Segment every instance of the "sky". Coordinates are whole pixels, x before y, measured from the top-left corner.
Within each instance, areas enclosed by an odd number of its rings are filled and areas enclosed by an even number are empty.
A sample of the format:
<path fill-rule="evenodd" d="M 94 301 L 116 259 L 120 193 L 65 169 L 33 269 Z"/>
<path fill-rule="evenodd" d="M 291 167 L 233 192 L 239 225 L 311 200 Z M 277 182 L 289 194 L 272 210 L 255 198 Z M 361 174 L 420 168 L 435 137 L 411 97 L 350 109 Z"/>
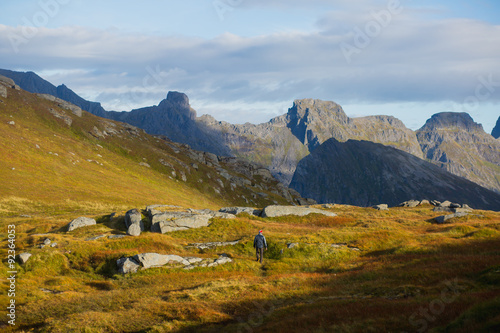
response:
<path fill-rule="evenodd" d="M 65 84 L 85 99 L 100 102 L 106 110 L 125 111 L 158 104 L 171 91 L 185 92 L 198 115 L 209 114 L 219 120 L 235 123 L 261 123 L 287 112 L 295 99 L 310 98 L 334 101 L 342 106 L 348 116 L 391 115 L 403 121 L 408 128 L 417 130 L 435 113 L 448 111 L 469 113 L 487 132 L 491 131 L 500 115 L 500 0 L 463 1 L 393 0 L 148 0 L 139 1 L 119 0 L 4 0 L 0 5 L 0 68 L 34 72 L 56 85 Z"/>

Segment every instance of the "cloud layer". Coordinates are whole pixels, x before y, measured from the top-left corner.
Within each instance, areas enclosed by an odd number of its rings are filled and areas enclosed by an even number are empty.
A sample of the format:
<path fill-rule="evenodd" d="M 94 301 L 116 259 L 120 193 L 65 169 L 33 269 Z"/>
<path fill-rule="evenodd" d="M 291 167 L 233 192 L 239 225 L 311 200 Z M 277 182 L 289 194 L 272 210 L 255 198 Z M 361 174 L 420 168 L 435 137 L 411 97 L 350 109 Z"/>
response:
<path fill-rule="evenodd" d="M 65 83 L 84 97 L 99 101 L 108 109 L 124 110 L 157 103 L 171 90 L 183 91 L 199 104 L 205 106 L 218 119 L 216 105 L 227 120 L 235 119 L 254 122 L 260 112 L 245 112 L 244 105 L 248 105 L 249 109 L 260 108 L 263 118 L 273 115 L 272 107 L 297 98 L 318 98 L 332 100 L 345 104 L 424 103 L 441 103 L 447 101 L 465 105 L 472 114 L 484 103 L 497 104 L 500 100 L 500 27 L 475 20 L 458 18 L 441 20 L 424 19 L 417 10 L 383 2 L 361 13 L 348 11 L 346 1 L 337 1 L 339 9 L 326 12 L 316 20 L 316 30 L 307 32 L 291 31 L 247 37 L 226 33 L 210 39 L 176 36 L 132 34 L 112 29 L 104 30 L 73 26 L 54 28 L 31 28 L 24 26 L 15 27 L 0 25 L 0 55 L 3 68 L 32 70 L 41 74 L 56 84 Z M 258 5 L 258 1 L 241 2 L 239 10 Z M 316 0 L 317 5 L 324 5 L 327 1 Z M 281 3 L 267 1 L 268 5 Z M 233 116 L 228 115 L 233 106 Z"/>

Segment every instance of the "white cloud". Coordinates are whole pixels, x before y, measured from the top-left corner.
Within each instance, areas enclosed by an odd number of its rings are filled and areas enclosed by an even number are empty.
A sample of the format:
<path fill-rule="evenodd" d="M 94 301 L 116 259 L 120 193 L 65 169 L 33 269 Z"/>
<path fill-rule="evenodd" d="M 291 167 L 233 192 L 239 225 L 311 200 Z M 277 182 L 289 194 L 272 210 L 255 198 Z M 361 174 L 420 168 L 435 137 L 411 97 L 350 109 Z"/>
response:
<path fill-rule="evenodd" d="M 386 0 L 356 12 L 347 10 L 353 5 L 346 1 L 326 1 L 316 0 L 315 5 L 338 5 L 339 9 L 326 13 L 317 20 L 317 31 L 309 32 L 293 31 L 267 34 L 256 37 L 244 37 L 228 33 L 210 39 L 176 36 L 126 34 L 118 30 L 101 30 L 73 26 L 53 29 L 40 28 L 34 36 L 18 46 L 19 52 L 15 53 L 9 36 L 23 36 L 23 27 L 0 26 L 0 56 L 3 60 L 1 67 L 12 69 L 20 68 L 32 70 L 67 85 L 84 97 L 93 97 L 109 108 L 134 108 L 158 102 L 165 97 L 168 90 L 185 91 L 193 101 L 199 101 L 200 114 L 210 111 L 216 118 L 237 119 L 254 122 L 253 114 L 262 110 L 262 118 L 277 115 L 270 111 L 273 106 L 282 109 L 285 103 L 291 104 L 294 99 L 307 97 L 334 100 L 342 104 L 435 103 L 450 101 L 459 105 L 471 97 L 478 99 L 477 109 L 485 103 L 500 103 L 500 27 L 469 19 L 428 20 L 421 18 L 414 8 L 405 8 L 392 16 L 386 23 L 380 23 L 373 14 L 388 10 Z M 263 6 L 280 5 L 278 1 L 250 1 L 242 2 L 241 6 Z M 354 50 L 348 62 L 341 48 L 342 43 L 352 46 Z M 307 2 L 297 0 L 292 3 L 303 4 Z M 245 104 L 250 112 L 245 116 Z"/>

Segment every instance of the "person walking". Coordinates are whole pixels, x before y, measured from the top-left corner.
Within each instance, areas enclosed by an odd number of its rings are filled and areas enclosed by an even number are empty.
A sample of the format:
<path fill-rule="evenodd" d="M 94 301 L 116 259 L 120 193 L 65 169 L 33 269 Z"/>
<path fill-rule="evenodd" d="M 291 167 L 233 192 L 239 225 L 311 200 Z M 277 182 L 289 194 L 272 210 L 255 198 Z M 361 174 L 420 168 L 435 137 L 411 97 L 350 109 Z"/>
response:
<path fill-rule="evenodd" d="M 264 249 L 267 250 L 267 243 L 262 230 L 259 230 L 259 234 L 255 236 L 253 245 L 256 250 L 256 260 L 259 261 L 259 259 L 261 264 L 262 264 Z"/>

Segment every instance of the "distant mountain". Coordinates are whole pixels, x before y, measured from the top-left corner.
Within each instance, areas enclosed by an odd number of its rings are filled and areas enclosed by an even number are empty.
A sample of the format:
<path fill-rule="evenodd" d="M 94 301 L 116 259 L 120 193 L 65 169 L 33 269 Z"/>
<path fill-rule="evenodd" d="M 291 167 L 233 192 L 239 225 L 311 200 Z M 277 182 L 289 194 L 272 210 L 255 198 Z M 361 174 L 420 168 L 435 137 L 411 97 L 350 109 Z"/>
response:
<path fill-rule="evenodd" d="M 500 141 L 495 139 L 484 131 L 482 125 L 475 123 L 468 113 L 460 113 L 444 112 L 433 115 L 416 134 L 426 159 L 446 170 L 454 174 L 468 179 L 484 187 L 500 192 Z"/>
<path fill-rule="evenodd" d="M 493 129 L 491 135 L 495 138 L 497 139 L 500 138 L 500 117 L 499 117 L 496 123 L 496 125 Z"/>
<path fill-rule="evenodd" d="M 235 156 L 251 162 L 257 162 L 270 169 L 273 175 L 286 185 L 290 183 L 298 162 L 331 137 L 343 142 L 349 140 L 367 140 L 396 148 L 427 160 L 457 175 L 462 176 L 483 186 L 500 192 L 499 140 L 495 140 L 488 134 L 466 114 L 443 113 L 434 116 L 417 132 L 410 130 L 398 119 L 390 116 L 374 116 L 359 118 L 348 118 L 341 106 L 333 102 L 310 99 L 296 100 L 286 114 L 272 119 L 266 123 L 237 125 L 219 121 L 208 115 L 198 117 L 189 104 L 187 95 L 177 92 L 170 92 L 165 99 L 156 106 L 142 108 L 127 112 L 106 112 L 99 103 L 86 101 L 64 85 L 56 87 L 30 71 L 26 73 L 0 70 L 0 74 L 11 78 L 24 89 L 33 92 L 53 95 L 76 105 L 83 109 L 101 117 L 122 121 L 144 129 L 150 134 L 163 135 L 174 141 L 187 144 L 193 148 L 225 156 Z"/>
<path fill-rule="evenodd" d="M 54 96 L 78 106 L 82 109 L 100 117 L 106 117 L 106 110 L 102 107 L 100 103 L 87 101 L 79 96 L 66 86 L 64 84 L 57 87 L 42 78 L 33 72 L 18 72 L 4 69 L 0 69 L 0 75 L 13 79 L 22 89 L 32 93 L 47 94 Z"/>
<path fill-rule="evenodd" d="M 463 178 L 456 176 L 437 166 L 400 150 L 371 142 L 350 140 L 342 143 L 334 139 L 330 139 L 317 148 L 308 156 L 299 162 L 290 186 L 301 193 L 316 200 L 320 203 L 336 203 L 366 206 L 384 203 L 394 206 L 402 202 L 413 199 L 448 200 L 460 203 L 465 203 L 476 209 L 500 210 L 500 194 L 491 191 Z"/>
<path fill-rule="evenodd" d="M 297 163 L 324 142 L 333 137 L 340 141 L 345 141 L 349 139 L 363 139 L 384 144 L 398 148 L 420 157 L 422 156 L 419 144 L 413 132 L 404 126 L 402 122 L 394 117 L 384 116 L 376 116 L 361 118 L 350 118 L 346 115 L 341 106 L 333 102 L 310 99 L 296 100 L 286 114 L 272 119 L 266 123 L 255 125 L 251 124 L 235 125 L 224 122 L 220 122 L 209 116 L 199 117 L 198 121 L 204 123 L 215 132 L 224 133 L 221 143 L 229 147 L 232 153 L 236 156 L 259 162 L 269 167 L 273 174 L 285 184 L 289 184 L 295 170 Z"/>

